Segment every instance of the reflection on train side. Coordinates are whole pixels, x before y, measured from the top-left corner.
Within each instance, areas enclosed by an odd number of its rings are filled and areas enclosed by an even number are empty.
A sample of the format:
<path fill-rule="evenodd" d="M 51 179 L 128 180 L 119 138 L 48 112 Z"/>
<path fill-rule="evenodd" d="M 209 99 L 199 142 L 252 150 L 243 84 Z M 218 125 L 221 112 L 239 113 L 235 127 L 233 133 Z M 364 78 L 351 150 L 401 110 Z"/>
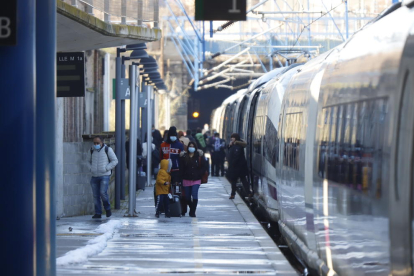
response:
<path fill-rule="evenodd" d="M 321 129 L 321 141 L 319 147 L 319 153 L 318 172 L 320 177 L 348 187 L 374 197 L 381 198 L 381 184 L 382 151 L 384 136 L 384 123 L 387 116 L 388 102 L 384 97 L 379 99 L 332 106 L 323 108 L 323 116 L 324 120 Z"/>
<path fill-rule="evenodd" d="M 284 131 L 285 132 L 284 139 L 284 143 L 283 162 L 284 166 L 287 166 L 295 170 L 299 170 L 299 159 L 300 145 L 302 126 L 302 119 L 303 115 L 300 111 L 300 113 L 292 113 L 286 114 L 285 120 Z"/>

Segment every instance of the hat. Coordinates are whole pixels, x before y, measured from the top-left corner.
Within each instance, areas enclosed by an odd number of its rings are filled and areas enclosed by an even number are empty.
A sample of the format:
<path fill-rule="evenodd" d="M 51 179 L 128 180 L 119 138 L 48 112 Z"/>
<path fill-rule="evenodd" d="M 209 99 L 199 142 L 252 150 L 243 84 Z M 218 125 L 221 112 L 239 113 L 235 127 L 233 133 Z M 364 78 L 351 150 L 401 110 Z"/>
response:
<path fill-rule="evenodd" d="M 168 134 L 169 137 L 173 136 L 177 136 L 177 130 L 175 126 L 171 126 L 169 129 Z"/>

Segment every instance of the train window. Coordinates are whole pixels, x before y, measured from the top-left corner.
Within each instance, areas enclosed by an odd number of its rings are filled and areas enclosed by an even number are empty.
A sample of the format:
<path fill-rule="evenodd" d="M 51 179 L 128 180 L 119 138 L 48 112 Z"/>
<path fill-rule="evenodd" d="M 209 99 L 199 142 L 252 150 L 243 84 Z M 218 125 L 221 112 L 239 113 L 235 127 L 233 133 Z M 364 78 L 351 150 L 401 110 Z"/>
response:
<path fill-rule="evenodd" d="M 299 171 L 299 159 L 300 145 L 302 125 L 302 113 L 292 113 L 290 114 L 286 114 L 284 130 L 285 133 L 284 138 L 284 155 L 283 159 L 284 165 L 292 168 Z"/>
<path fill-rule="evenodd" d="M 238 123 L 237 130 L 239 134 L 242 139 L 245 139 L 245 136 L 243 130 L 244 130 L 243 127 L 244 119 L 242 118 L 246 115 L 244 114 L 247 113 L 245 109 L 246 109 L 247 103 L 248 98 L 245 96 L 242 101 L 239 108 L 238 121 Z"/>
<path fill-rule="evenodd" d="M 382 150 L 385 122 L 387 111 L 387 100 L 383 99 L 373 100 L 324 108 L 322 113 L 323 119 L 323 124 L 321 130 L 319 150 L 318 172 L 320 177 L 325 178 L 334 182 L 348 186 L 348 187 L 377 197 L 381 197 L 381 182 Z"/>
<path fill-rule="evenodd" d="M 266 123 L 266 131 L 265 129 L 266 136 L 265 134 L 263 141 L 264 139 L 264 156 L 273 167 L 277 166 L 276 165 L 277 160 L 278 156 L 278 142 L 277 131 L 273 123 L 270 119 L 271 118 L 267 118 Z"/>
<path fill-rule="evenodd" d="M 254 121 L 253 130 L 253 142 L 254 152 L 260 154 L 261 154 L 261 140 L 264 133 L 262 132 L 263 128 L 264 116 L 256 116 Z"/>

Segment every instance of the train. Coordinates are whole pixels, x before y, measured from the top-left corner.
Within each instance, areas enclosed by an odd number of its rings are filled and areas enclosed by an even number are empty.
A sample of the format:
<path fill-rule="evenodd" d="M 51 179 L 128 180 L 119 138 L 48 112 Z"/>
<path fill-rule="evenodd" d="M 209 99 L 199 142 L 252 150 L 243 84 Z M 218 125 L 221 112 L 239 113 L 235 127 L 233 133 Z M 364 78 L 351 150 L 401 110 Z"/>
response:
<path fill-rule="evenodd" d="M 392 6 L 340 45 L 303 64 L 295 64 L 273 70 L 251 83 L 247 89 L 240 90 L 225 100 L 211 115 L 211 129 L 216 129 L 227 142 L 232 133 L 238 133 L 249 145 L 244 149 L 248 167 L 248 174 L 254 194 L 252 199 L 260 212 L 276 225 L 292 251 L 316 275 L 413 275 L 414 259 L 414 0 L 407 0 Z"/>

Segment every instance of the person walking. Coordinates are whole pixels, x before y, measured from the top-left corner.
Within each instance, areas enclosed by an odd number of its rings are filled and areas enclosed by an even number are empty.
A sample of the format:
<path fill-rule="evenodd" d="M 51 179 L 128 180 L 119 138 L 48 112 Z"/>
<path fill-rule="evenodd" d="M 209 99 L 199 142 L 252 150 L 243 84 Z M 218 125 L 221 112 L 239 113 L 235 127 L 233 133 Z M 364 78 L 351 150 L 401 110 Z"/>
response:
<path fill-rule="evenodd" d="M 225 156 L 225 141 L 219 137 L 219 133 L 216 132 L 213 137 L 209 141 L 209 146 L 212 160 L 211 173 L 212 176 L 219 176 L 221 170 L 221 176 L 224 176 L 224 162 L 222 162 Z"/>
<path fill-rule="evenodd" d="M 196 142 L 192 134 L 192 131 L 189 129 L 188 131 L 187 129 L 186 136 L 184 136 L 188 138 L 190 142 L 194 142 L 194 143 Z"/>
<path fill-rule="evenodd" d="M 196 141 L 199 149 L 200 149 L 204 152 L 206 152 L 206 141 L 204 135 L 203 136 L 201 128 L 198 128 L 197 130 L 197 134 L 195 136 Z"/>
<path fill-rule="evenodd" d="M 159 149 L 161 145 L 163 139 L 162 138 L 160 131 L 158 129 L 157 130 L 153 124 L 152 127 L 152 132 L 153 142 L 156 147 L 157 148 Z"/>
<path fill-rule="evenodd" d="M 246 141 L 241 140 L 239 134 L 233 133 L 231 136 L 231 140 L 229 144 L 228 153 L 228 168 L 226 176 L 230 183 L 232 188 L 231 193 L 229 199 L 234 199 L 236 192 L 236 184 L 238 179 L 240 178 L 244 188 L 249 196 L 251 196 L 250 188 L 247 179 L 247 171 L 248 173 L 247 162 L 245 156 L 244 149 L 247 145 Z"/>
<path fill-rule="evenodd" d="M 93 146 L 90 151 L 90 158 L 89 162 L 90 166 L 90 171 L 92 175 L 90 182 L 93 194 L 95 210 L 95 215 L 91 218 L 101 218 L 102 208 L 101 199 L 104 206 L 106 213 L 106 217 L 111 217 L 111 210 L 108 193 L 107 193 L 109 186 L 109 182 L 112 169 L 118 164 L 118 160 L 112 148 L 103 143 L 103 139 L 97 135 L 93 140 Z"/>
<path fill-rule="evenodd" d="M 151 151 L 149 154 L 152 156 L 151 161 L 151 165 L 152 165 L 150 170 L 151 175 L 155 175 L 154 170 L 158 167 L 159 163 L 159 155 L 158 153 L 154 156 L 153 152 L 156 151 L 156 145 L 153 143 L 151 143 Z M 148 155 L 147 137 L 147 133 L 145 133 L 145 137 L 144 141 L 145 141 L 142 145 L 142 159 L 144 160 L 143 165 L 143 172 L 144 170 L 147 174 L 148 173 L 147 168 L 147 164 L 146 159 Z M 152 140 L 153 142 L 153 138 L 152 136 Z"/>
<path fill-rule="evenodd" d="M 190 209 L 189 214 L 190 217 L 196 217 L 196 211 L 198 203 L 198 193 L 201 183 L 201 179 L 205 169 L 205 160 L 203 154 L 198 151 L 196 143 L 190 142 L 188 145 L 188 151 L 180 153 L 180 171 L 183 182 L 183 186 L 185 191 L 185 204 L 189 206 Z"/>
<path fill-rule="evenodd" d="M 180 142 L 184 145 L 184 150 L 187 151 L 187 148 L 188 144 L 190 141 L 186 136 L 185 138 L 183 131 L 179 131 L 178 134 L 178 138 Z"/>
<path fill-rule="evenodd" d="M 170 218 L 169 205 L 169 199 L 168 195 L 170 190 L 170 186 L 171 178 L 170 173 L 171 165 L 171 160 L 163 159 L 160 163 L 160 169 L 157 175 L 155 189 L 157 201 L 156 206 L 156 213 L 155 215 L 158 219 L 162 209 L 164 210 L 166 218 Z"/>
<path fill-rule="evenodd" d="M 179 161 L 179 157 L 180 153 L 185 149 L 183 145 L 178 139 L 177 128 L 173 126 L 169 128 L 167 136 L 166 141 L 161 144 L 160 155 L 160 160 L 167 159 L 171 159 L 172 164 L 171 173 L 171 182 L 172 188 L 175 192 L 176 187 L 181 185 L 181 179 Z M 183 211 L 187 212 L 186 207 L 181 200 L 181 207 Z M 181 198 L 184 198 L 184 193 L 185 192 L 181 191 Z"/>

